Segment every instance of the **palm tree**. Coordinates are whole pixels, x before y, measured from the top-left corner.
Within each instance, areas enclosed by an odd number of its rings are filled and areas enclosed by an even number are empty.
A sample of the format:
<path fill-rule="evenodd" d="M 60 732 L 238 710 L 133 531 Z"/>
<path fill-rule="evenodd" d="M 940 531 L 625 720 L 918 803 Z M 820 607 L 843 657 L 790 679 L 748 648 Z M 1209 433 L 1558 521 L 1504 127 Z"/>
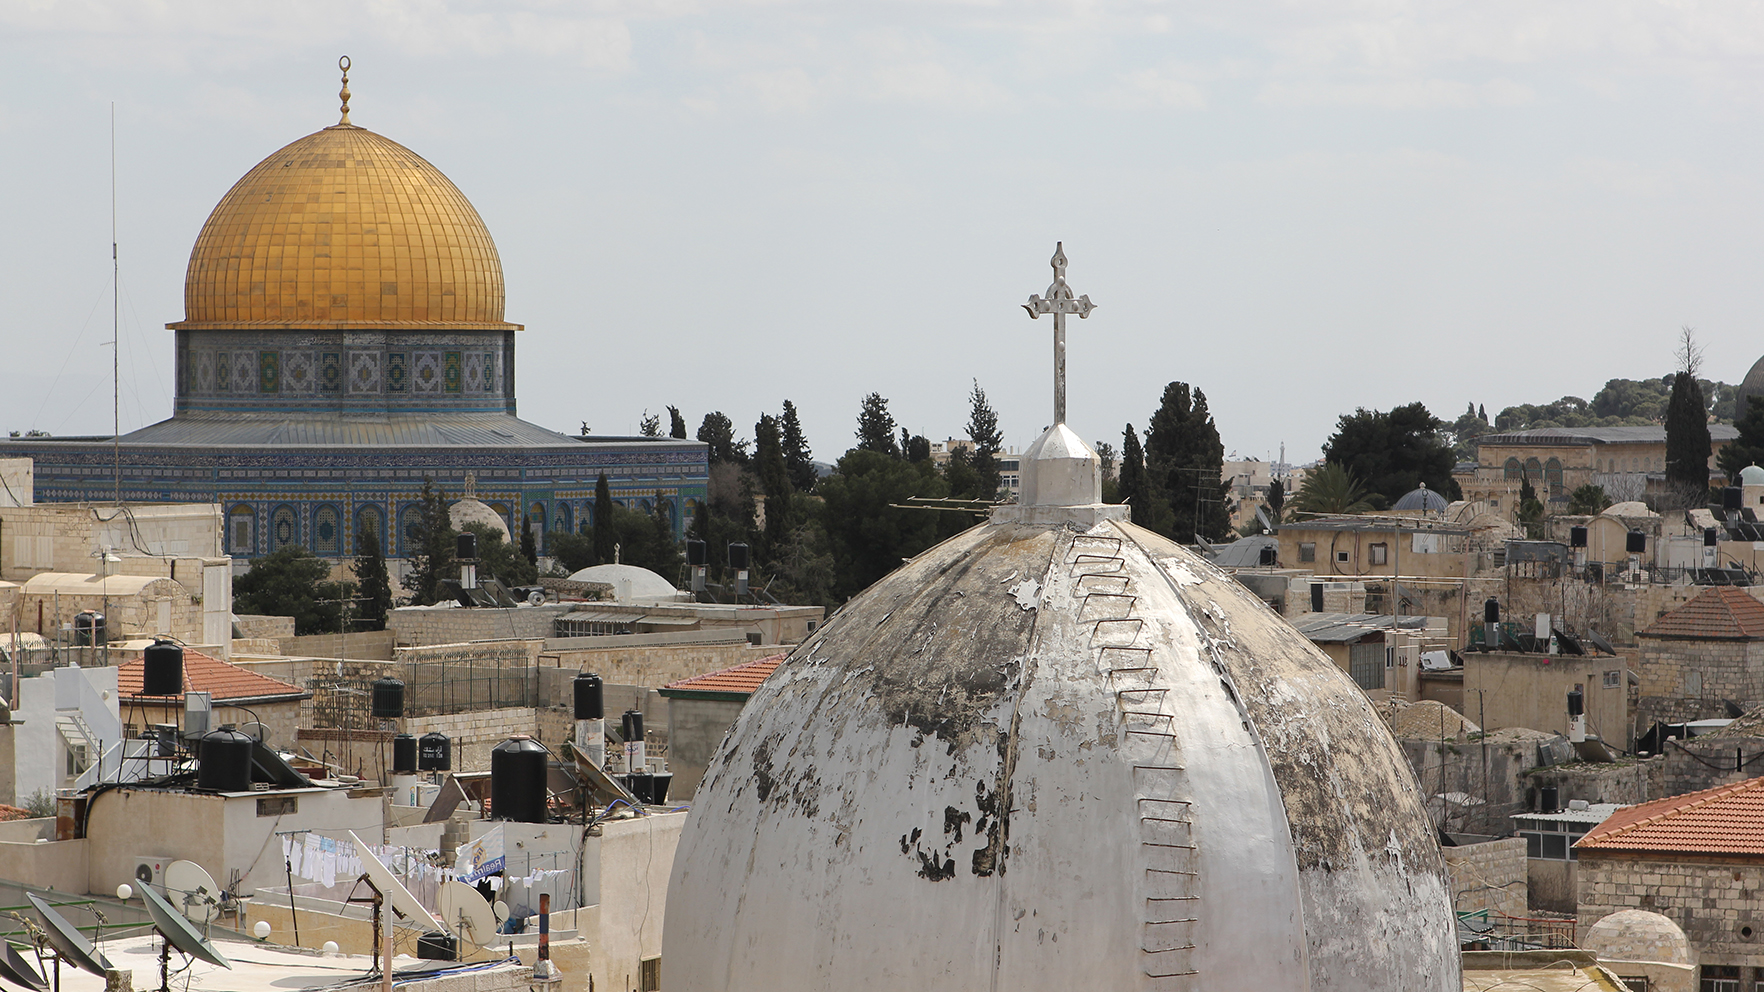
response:
<path fill-rule="evenodd" d="M 1365 498 L 1366 490 L 1341 464 L 1326 463 L 1308 474 L 1293 501 L 1294 513 L 1311 515 L 1363 513 L 1373 508 Z"/>

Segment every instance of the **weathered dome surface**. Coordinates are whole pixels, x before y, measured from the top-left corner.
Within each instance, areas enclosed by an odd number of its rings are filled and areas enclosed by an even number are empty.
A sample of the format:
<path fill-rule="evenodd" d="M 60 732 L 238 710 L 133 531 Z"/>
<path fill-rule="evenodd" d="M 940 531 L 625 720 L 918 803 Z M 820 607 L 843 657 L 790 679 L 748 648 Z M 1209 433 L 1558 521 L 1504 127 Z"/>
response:
<path fill-rule="evenodd" d="M 1761 357 L 1750 369 L 1736 390 L 1734 417 L 1736 422 L 1745 416 L 1750 400 L 1756 396 L 1764 396 L 1764 357 Z"/>
<path fill-rule="evenodd" d="M 579 570 L 568 577 L 572 581 L 604 583 L 612 587 L 615 601 L 620 603 L 635 602 L 674 601 L 679 598 L 679 591 L 662 576 L 646 568 L 618 563 L 592 566 Z"/>
<path fill-rule="evenodd" d="M 1613 913 L 1599 920 L 1588 929 L 1581 945 L 1606 960 L 1636 961 L 1654 961 L 1675 964 L 1692 965 L 1696 963 L 1686 934 L 1669 918 L 1661 914 L 1637 909 L 1629 909 Z"/>
<path fill-rule="evenodd" d="M 467 524 L 477 524 L 484 525 L 500 535 L 506 541 L 512 541 L 512 536 L 506 521 L 493 508 L 474 497 L 469 496 L 449 505 L 449 516 L 452 527 L 457 530 L 463 529 Z"/>
<path fill-rule="evenodd" d="M 1440 493 L 1429 489 L 1424 485 L 1403 495 L 1394 505 L 1392 509 L 1399 512 L 1407 511 L 1412 512 L 1416 511 L 1445 513 L 1450 504 Z"/>
<path fill-rule="evenodd" d="M 1161 537 L 1104 513 L 1084 524 L 1011 522 L 1004 513 L 917 557 L 852 601 L 799 648 L 752 697 L 711 762 L 677 850 L 665 914 L 668 985 L 696 989 L 1060 989 L 1457 990 L 1461 984 L 1449 887 L 1429 822 L 1402 755 L 1361 691 L 1311 644 L 1230 577 Z"/>
<path fill-rule="evenodd" d="M 342 123 L 308 135 L 273 153 L 244 175 L 218 203 L 198 236 L 186 273 L 185 319 L 172 328 L 518 329 L 504 322 L 504 283 L 499 257 L 487 227 L 464 195 L 435 167 L 400 144 L 361 128 Z"/>
<path fill-rule="evenodd" d="M 1764 468 L 1756 465 L 1744 467 L 1739 474 L 1739 484 L 1743 486 L 1764 485 Z"/>

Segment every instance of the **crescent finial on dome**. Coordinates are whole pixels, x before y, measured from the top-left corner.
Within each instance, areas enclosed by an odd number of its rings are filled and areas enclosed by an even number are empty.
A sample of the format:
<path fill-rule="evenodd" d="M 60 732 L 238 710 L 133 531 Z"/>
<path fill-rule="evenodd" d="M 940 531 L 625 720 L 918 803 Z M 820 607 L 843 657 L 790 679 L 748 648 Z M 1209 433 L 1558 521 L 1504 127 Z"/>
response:
<path fill-rule="evenodd" d="M 348 73 L 351 66 L 350 56 L 344 55 L 339 58 L 338 66 L 342 71 L 342 85 L 339 95 L 341 102 L 341 112 L 340 125 L 350 125 L 349 112 L 349 102 L 351 94 L 348 85 Z"/>

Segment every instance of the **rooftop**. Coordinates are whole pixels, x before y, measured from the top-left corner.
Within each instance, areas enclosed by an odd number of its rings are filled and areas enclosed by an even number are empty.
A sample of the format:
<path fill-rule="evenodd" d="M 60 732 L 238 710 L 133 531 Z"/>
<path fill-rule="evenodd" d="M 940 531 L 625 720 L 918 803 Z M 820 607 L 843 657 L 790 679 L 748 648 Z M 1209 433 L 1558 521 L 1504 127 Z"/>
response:
<path fill-rule="evenodd" d="M 1665 426 L 1650 425 L 1645 426 L 1592 427 L 1582 428 L 1548 428 L 1483 435 L 1472 440 L 1475 445 L 1523 445 L 1545 446 L 1641 443 L 1665 443 Z M 1712 441 L 1730 441 L 1738 437 L 1737 429 L 1726 424 L 1710 424 L 1709 429 Z"/>
<path fill-rule="evenodd" d="M 1576 845 L 1578 850 L 1687 853 L 1764 856 L 1764 832 L 1757 828 L 1764 819 L 1764 777 L 1619 809 L 1582 838 Z"/>
<path fill-rule="evenodd" d="M 1747 640 L 1764 638 L 1764 603 L 1743 589 L 1729 586 L 1711 586 L 1685 604 L 1665 614 L 1637 635 L 1644 637 L 1713 640 Z"/>
<path fill-rule="evenodd" d="M 209 692 L 215 702 L 284 698 L 303 698 L 311 694 L 295 685 L 260 674 L 189 648 L 184 648 L 183 672 L 186 691 Z M 145 658 L 138 658 L 118 667 L 118 700 L 163 700 L 176 697 L 143 696 Z"/>
<path fill-rule="evenodd" d="M 782 653 L 712 673 L 672 682 L 659 691 L 664 697 L 726 698 L 743 700 L 754 692 L 788 655 Z"/>
<path fill-rule="evenodd" d="M 1393 629 L 1424 630 L 1427 626 L 1427 618 L 1422 616 L 1403 616 L 1399 618 L 1386 614 L 1319 613 L 1302 614 L 1291 618 L 1292 625 L 1314 643 L 1326 643 L 1333 642 L 1352 643 L 1373 632 Z"/>

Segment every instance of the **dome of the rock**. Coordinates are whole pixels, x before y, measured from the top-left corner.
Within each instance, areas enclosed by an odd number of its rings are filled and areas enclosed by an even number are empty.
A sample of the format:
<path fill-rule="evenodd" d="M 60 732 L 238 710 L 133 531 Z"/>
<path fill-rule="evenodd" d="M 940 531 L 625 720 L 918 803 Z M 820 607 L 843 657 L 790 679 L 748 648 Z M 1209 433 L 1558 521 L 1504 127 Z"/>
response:
<path fill-rule="evenodd" d="M 1050 471 L 1073 483 L 1023 488 L 1055 497 L 995 512 L 992 519 L 916 557 L 843 607 L 755 692 L 710 764 L 679 845 L 666 910 L 667 984 L 696 990 L 1061 988 L 1456 991 L 1460 984 L 1452 901 L 1435 839 L 1404 758 L 1361 690 L 1317 649 L 1234 579 L 1177 545 L 1124 519 L 1125 508 L 1096 505 L 1094 473 L 1073 472 L 1071 444 L 1048 442 Z"/>
<path fill-rule="evenodd" d="M 504 321 L 504 285 L 499 257 L 487 227 L 466 197 L 438 169 L 404 146 L 364 128 L 341 123 L 300 138 L 263 159 L 228 190 L 201 229 L 187 266 L 184 319 L 172 328 L 440 328 L 494 330 L 516 329 Z"/>

